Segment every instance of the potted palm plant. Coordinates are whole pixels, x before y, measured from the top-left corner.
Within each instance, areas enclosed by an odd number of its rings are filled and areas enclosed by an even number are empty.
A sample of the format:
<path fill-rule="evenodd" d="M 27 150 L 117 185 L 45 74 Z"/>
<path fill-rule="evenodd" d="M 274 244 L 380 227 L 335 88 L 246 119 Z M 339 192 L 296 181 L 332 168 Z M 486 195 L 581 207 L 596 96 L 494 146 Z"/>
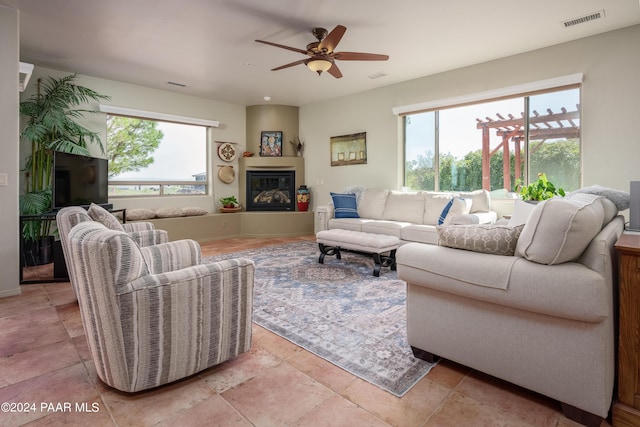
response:
<path fill-rule="evenodd" d="M 53 152 L 57 151 L 85 155 L 89 155 L 88 144 L 97 144 L 104 154 L 104 148 L 98 134 L 76 122 L 86 113 L 97 113 L 98 111 L 79 108 L 82 104 L 92 101 L 108 100 L 109 97 L 74 83 L 76 74 L 57 79 L 50 77 L 44 80 L 38 79 L 38 92 L 20 104 L 20 114 L 25 120 L 20 139 L 29 144 L 31 148 L 26 160 L 24 172 L 24 192 L 19 197 L 20 215 L 40 215 L 52 209 L 52 176 Z M 41 258 L 40 253 L 49 253 L 52 242 L 50 226 L 50 221 L 26 221 L 23 226 L 24 247 L 29 255 L 24 258 L 34 264 L 43 264 L 51 261 L 45 256 Z"/>
<path fill-rule="evenodd" d="M 524 181 L 521 179 L 516 180 L 516 190 L 524 202 L 525 201 L 532 201 L 536 202 L 546 200 L 558 195 L 565 197 L 565 191 L 559 187 L 557 188 L 553 183 L 549 181 L 545 173 L 538 173 L 538 179 L 528 185 L 524 185 Z"/>

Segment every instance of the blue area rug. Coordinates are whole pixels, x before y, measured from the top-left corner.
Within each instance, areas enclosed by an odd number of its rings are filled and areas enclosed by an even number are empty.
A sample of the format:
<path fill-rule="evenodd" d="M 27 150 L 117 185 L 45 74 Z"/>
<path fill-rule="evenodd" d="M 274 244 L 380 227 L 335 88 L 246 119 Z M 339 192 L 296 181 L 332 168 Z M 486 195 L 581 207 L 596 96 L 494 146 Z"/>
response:
<path fill-rule="evenodd" d="M 273 332 L 347 371 L 399 397 L 403 395 L 434 366 L 413 356 L 406 337 L 406 283 L 397 279 L 396 272 L 383 267 L 379 278 L 372 276 L 373 262 L 370 256 L 351 252 L 342 252 L 342 260 L 327 256 L 323 265 L 318 263 L 319 250 L 316 243 L 303 241 L 205 258 L 204 262 L 239 257 L 251 258 L 256 265 L 253 322 Z"/>

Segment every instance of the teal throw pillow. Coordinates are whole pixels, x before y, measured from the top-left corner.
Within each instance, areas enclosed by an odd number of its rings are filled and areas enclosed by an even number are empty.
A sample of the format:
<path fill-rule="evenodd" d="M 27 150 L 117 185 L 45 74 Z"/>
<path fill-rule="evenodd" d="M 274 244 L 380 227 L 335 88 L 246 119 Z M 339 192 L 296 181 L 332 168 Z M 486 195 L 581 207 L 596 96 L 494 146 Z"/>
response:
<path fill-rule="evenodd" d="M 357 210 L 356 195 L 352 194 L 330 193 L 332 198 L 335 212 L 334 215 L 335 218 L 359 218 Z"/>

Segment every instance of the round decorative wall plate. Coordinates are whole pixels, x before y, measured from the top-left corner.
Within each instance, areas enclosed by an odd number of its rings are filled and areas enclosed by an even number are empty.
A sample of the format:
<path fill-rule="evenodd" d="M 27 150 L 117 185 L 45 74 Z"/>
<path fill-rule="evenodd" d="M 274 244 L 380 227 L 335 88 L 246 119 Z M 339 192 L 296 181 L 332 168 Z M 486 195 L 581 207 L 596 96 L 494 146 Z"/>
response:
<path fill-rule="evenodd" d="M 220 159 L 224 161 L 229 162 L 233 161 L 236 157 L 236 151 L 232 144 L 230 143 L 221 143 L 218 148 L 218 155 Z"/>
<path fill-rule="evenodd" d="M 219 179 L 224 183 L 229 184 L 233 182 L 235 177 L 235 173 L 233 167 L 229 166 L 224 166 L 219 168 L 218 175 Z"/>

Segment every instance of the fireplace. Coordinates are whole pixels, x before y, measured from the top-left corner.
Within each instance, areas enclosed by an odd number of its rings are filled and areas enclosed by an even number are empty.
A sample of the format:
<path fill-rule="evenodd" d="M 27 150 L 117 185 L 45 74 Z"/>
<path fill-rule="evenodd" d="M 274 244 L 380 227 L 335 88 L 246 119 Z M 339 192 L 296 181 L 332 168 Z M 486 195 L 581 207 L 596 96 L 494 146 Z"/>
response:
<path fill-rule="evenodd" d="M 295 171 L 291 170 L 246 170 L 246 211 L 295 211 L 296 202 L 295 179 Z"/>

